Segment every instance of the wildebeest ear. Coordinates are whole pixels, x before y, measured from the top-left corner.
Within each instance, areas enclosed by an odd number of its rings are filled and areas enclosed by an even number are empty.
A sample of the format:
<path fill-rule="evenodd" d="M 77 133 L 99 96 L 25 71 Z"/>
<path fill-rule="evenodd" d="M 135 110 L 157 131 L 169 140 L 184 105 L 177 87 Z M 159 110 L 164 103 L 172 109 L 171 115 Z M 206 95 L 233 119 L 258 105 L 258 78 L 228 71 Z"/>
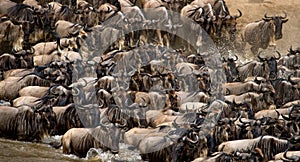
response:
<path fill-rule="evenodd" d="M 283 19 L 282 22 L 285 23 L 290 19 Z"/>

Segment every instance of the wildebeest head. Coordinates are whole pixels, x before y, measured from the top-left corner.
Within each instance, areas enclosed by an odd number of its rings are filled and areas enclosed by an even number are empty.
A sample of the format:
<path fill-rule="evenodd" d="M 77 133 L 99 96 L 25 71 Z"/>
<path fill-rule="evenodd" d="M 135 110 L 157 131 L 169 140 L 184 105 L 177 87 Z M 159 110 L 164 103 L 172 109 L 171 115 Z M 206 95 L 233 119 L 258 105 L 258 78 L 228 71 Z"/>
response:
<path fill-rule="evenodd" d="M 1 36 L 1 45 L 2 43 L 1 53 L 4 52 L 9 52 L 7 53 L 13 52 L 17 52 L 21 51 L 23 47 L 22 46 L 24 42 L 24 34 L 23 29 L 24 31 L 24 25 L 18 21 L 12 18 L 10 18 L 6 16 L 1 16 L 0 21 L 1 26 L 0 30 Z M 3 44 L 4 42 L 8 42 L 8 45 L 7 43 Z M 12 50 L 11 48 L 12 45 Z"/>
<path fill-rule="evenodd" d="M 296 55 L 294 54 L 300 53 L 300 47 L 299 47 L 294 50 L 293 49 L 292 45 L 289 50 L 289 54 L 288 52 L 287 56 L 292 55 Z"/>
<path fill-rule="evenodd" d="M 102 23 L 103 22 L 108 19 L 112 17 L 118 13 L 118 11 L 117 7 L 114 6 L 108 3 L 104 3 L 106 4 L 102 4 L 98 9 L 99 15 L 99 19 Z"/>
<path fill-rule="evenodd" d="M 236 56 L 234 58 L 230 58 L 226 59 L 224 57 L 224 60 L 225 64 L 224 62 L 223 66 L 226 76 L 227 82 L 239 81 L 240 80 L 239 77 L 239 73 L 237 69 L 237 66 L 236 61 L 238 60 L 238 56 L 234 55 Z"/>
<path fill-rule="evenodd" d="M 37 115 L 37 119 L 36 121 L 39 126 L 40 126 L 40 130 L 38 131 L 44 132 L 40 134 L 43 135 L 50 135 L 53 130 L 54 132 L 54 129 L 56 125 L 56 115 L 53 110 L 52 106 L 48 105 L 42 105 L 41 107 L 37 108 L 36 108 L 35 112 Z M 37 139 L 41 139 L 44 137 L 37 137 Z"/>
<path fill-rule="evenodd" d="M 170 8 L 172 11 L 179 12 L 186 4 L 187 6 L 187 0 L 170 0 L 169 3 Z"/>
<path fill-rule="evenodd" d="M 19 21 L 23 21 L 34 22 L 35 17 L 34 8 L 28 5 L 20 3 L 21 4 L 15 4 L 17 5 L 10 7 L 12 8 L 9 8 L 8 16 L 9 16 Z"/>
<path fill-rule="evenodd" d="M 111 123 L 107 124 L 101 123 L 100 126 L 96 127 L 93 131 L 92 134 L 95 138 L 97 141 L 96 147 L 101 147 L 104 151 L 109 150 L 114 154 L 117 154 L 119 151 L 119 143 L 121 132 L 120 128 L 116 127 L 115 125 Z"/>
<path fill-rule="evenodd" d="M 191 130 L 183 129 L 185 128 L 181 128 L 174 131 L 170 131 L 168 135 L 171 135 L 171 132 L 174 132 L 177 136 L 178 137 L 177 141 L 173 146 L 173 147 L 172 161 L 184 161 L 184 159 L 188 161 L 189 161 L 197 157 L 193 157 L 197 154 L 197 155 L 206 156 L 207 154 L 207 139 L 203 136 L 199 136 L 198 133 L 190 129 Z"/>
<path fill-rule="evenodd" d="M 263 19 L 263 20 L 268 22 L 269 21 L 273 20 L 272 21 L 275 27 L 275 40 L 281 39 L 282 37 L 282 24 L 287 22 L 288 20 L 287 18 L 286 20 L 287 14 L 284 12 L 285 15 L 283 17 L 281 16 L 273 16 L 271 17 L 267 16 L 266 12 Z"/>
<path fill-rule="evenodd" d="M 277 76 L 277 60 L 280 59 L 281 55 L 277 50 L 276 52 L 278 56 L 277 57 L 275 56 L 270 57 L 266 58 L 261 57 L 261 51 L 258 56 L 258 57 L 260 60 L 261 61 L 267 63 L 268 67 L 264 67 L 267 68 L 268 68 L 269 73 L 267 77 L 269 77 L 269 79 L 275 79 Z M 266 66 L 265 64 L 264 66 Z"/>
<path fill-rule="evenodd" d="M 236 27 L 237 23 L 236 21 L 238 17 L 239 19 L 242 15 L 242 12 L 238 9 L 237 9 L 239 13 L 239 15 L 229 16 L 226 17 L 225 21 L 225 25 L 227 29 L 230 34 L 234 34 L 236 31 Z"/>

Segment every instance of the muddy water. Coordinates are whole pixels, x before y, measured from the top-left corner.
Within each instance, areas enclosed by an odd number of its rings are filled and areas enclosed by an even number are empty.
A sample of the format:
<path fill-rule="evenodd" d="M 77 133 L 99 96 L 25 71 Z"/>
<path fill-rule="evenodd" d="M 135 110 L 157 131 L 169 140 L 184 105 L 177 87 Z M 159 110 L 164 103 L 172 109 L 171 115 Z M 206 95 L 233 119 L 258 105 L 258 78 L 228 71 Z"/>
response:
<path fill-rule="evenodd" d="M 0 162 L 32 162 L 49 161 L 60 162 L 69 161 L 73 162 L 86 161 L 128 161 L 142 161 L 139 155 L 137 150 L 132 150 L 128 149 L 128 145 L 121 143 L 120 146 L 120 150 L 119 154 L 115 155 L 107 152 L 103 153 L 100 148 L 96 150 L 98 155 L 93 158 L 79 158 L 74 155 L 67 155 L 62 153 L 62 149 L 55 149 L 45 144 L 27 142 L 23 142 L 5 139 L 0 138 Z"/>

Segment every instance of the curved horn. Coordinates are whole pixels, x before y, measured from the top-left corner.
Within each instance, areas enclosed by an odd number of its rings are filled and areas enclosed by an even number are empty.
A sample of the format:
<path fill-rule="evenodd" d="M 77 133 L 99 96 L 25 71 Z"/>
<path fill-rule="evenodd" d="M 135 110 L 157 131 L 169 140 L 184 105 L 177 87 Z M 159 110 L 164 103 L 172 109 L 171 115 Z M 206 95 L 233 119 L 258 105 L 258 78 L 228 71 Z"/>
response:
<path fill-rule="evenodd" d="M 235 56 L 235 60 L 234 58 L 233 61 L 237 61 L 238 60 L 238 56 L 237 55 L 233 55 Z"/>
<path fill-rule="evenodd" d="M 16 55 L 26 55 L 27 50 L 26 52 L 26 50 L 22 50 L 18 52 L 13 51 L 13 54 Z"/>
<path fill-rule="evenodd" d="M 80 94 L 80 90 L 76 87 L 73 87 L 74 91 L 75 92 L 71 94 L 74 96 L 78 96 Z"/>
<path fill-rule="evenodd" d="M 35 50 L 32 46 L 29 51 L 28 49 L 26 52 L 31 54 L 35 53 Z"/>
<path fill-rule="evenodd" d="M 225 95 L 230 95 L 230 91 L 227 87 L 226 90 Z"/>
<path fill-rule="evenodd" d="M 281 15 L 280 18 L 283 19 L 287 18 L 287 14 L 284 10 L 283 12 L 284 14 L 283 18 Z"/>
<path fill-rule="evenodd" d="M 290 118 L 285 116 L 285 115 L 280 114 L 284 120 L 289 121 L 293 120 L 291 119 Z"/>
<path fill-rule="evenodd" d="M 126 106 L 132 110 L 137 109 L 139 109 L 140 108 L 138 104 L 139 103 L 134 103 L 128 106 Z"/>
<path fill-rule="evenodd" d="M 193 123 L 190 123 L 190 126 L 197 129 L 200 129 L 202 125 L 201 125 L 202 122 L 199 123 L 199 122 L 196 121 L 199 121 L 198 119 L 200 119 L 201 120 L 201 118 L 196 119 Z M 198 124 L 197 124 L 198 123 Z M 198 125 L 199 124 L 199 125 Z"/>
<path fill-rule="evenodd" d="M 280 116 L 280 112 L 279 114 L 278 110 L 275 109 L 275 111 L 277 114 L 277 118 L 281 117 Z"/>
<path fill-rule="evenodd" d="M 16 82 L 19 82 L 25 78 L 26 77 L 30 75 L 34 75 L 38 77 L 40 77 L 39 74 L 36 73 L 36 72 L 33 72 L 29 73 L 25 75 Z"/>
<path fill-rule="evenodd" d="M 107 13 L 111 12 L 111 9 L 108 5 L 107 8 Z"/>
<path fill-rule="evenodd" d="M 296 160 L 292 158 L 287 156 L 287 151 L 288 153 L 289 148 L 288 148 L 284 151 L 283 156 L 284 159 L 281 160 L 286 161 L 294 161 Z"/>
<path fill-rule="evenodd" d="M 290 118 L 293 111 L 294 111 L 295 105 L 293 105 L 288 115 L 290 119 L 292 118 Z"/>
<path fill-rule="evenodd" d="M 101 125 L 105 127 L 107 127 L 111 125 L 112 123 L 109 122 L 108 124 L 104 124 L 103 120 L 106 118 L 102 118 L 99 123 Z"/>
<path fill-rule="evenodd" d="M 204 18 L 200 17 L 201 18 L 195 18 L 194 16 L 193 20 L 196 22 L 202 22 L 203 23 L 204 22 Z"/>
<path fill-rule="evenodd" d="M 194 13 L 195 12 L 198 12 L 195 10 L 199 10 L 200 13 L 198 17 L 194 16 L 193 15 L 193 20 L 196 22 L 204 22 L 204 18 L 201 17 L 201 15 L 203 11 L 204 10 L 200 7 L 199 9 L 195 9 Z"/>
<path fill-rule="evenodd" d="M 173 122 L 173 126 L 176 128 L 179 128 L 179 124 L 175 121 L 179 118 L 177 117 L 176 117 Z"/>
<path fill-rule="evenodd" d="M 53 89 L 58 87 L 59 86 L 61 85 L 55 85 L 51 87 L 50 87 L 49 91 L 52 95 L 53 94 L 57 95 L 59 93 L 54 92 Z"/>
<path fill-rule="evenodd" d="M 275 57 L 276 61 L 277 60 L 281 58 L 281 56 L 280 52 L 276 50 L 276 52 L 278 56 L 279 57 Z"/>
<path fill-rule="evenodd" d="M 238 114 L 240 114 L 236 117 L 237 118 L 232 121 L 235 122 L 236 122 L 236 121 L 241 119 L 242 115 L 242 112 L 241 114 L 239 110 Z"/>
<path fill-rule="evenodd" d="M 292 49 L 292 45 L 291 45 L 289 50 L 289 54 L 291 54 L 292 55 L 298 53 Z"/>
<path fill-rule="evenodd" d="M 260 61 L 264 61 L 266 59 L 261 57 L 262 51 L 260 51 L 258 55 L 258 59 L 259 57 Z"/>
<path fill-rule="evenodd" d="M 272 19 L 272 17 L 267 16 L 267 12 L 265 12 L 264 17 L 264 18 L 270 20 L 268 19 Z"/>
<path fill-rule="evenodd" d="M 84 81 L 84 84 L 82 84 L 82 87 L 86 87 L 88 83 L 87 82 L 85 79 L 81 79 Z"/>
<path fill-rule="evenodd" d="M 293 74 L 289 74 L 291 75 L 288 75 L 288 81 L 294 85 L 298 83 L 296 82 L 295 82 L 290 78 L 294 75 Z"/>
<path fill-rule="evenodd" d="M 191 142 L 189 143 L 195 144 L 199 141 L 199 137 L 196 133 L 196 132 L 191 133 L 194 135 L 195 135 L 196 139 L 197 140 L 193 140 L 186 136 L 183 137 L 183 140 L 186 141 Z"/>
<path fill-rule="evenodd" d="M 240 122 L 245 125 L 251 123 L 249 122 L 245 122 L 241 120 L 243 119 L 239 118 L 239 122 Z"/>
<path fill-rule="evenodd" d="M 235 18 L 240 18 L 242 16 L 242 12 L 238 9 L 237 9 L 239 13 L 240 14 L 233 17 Z"/>

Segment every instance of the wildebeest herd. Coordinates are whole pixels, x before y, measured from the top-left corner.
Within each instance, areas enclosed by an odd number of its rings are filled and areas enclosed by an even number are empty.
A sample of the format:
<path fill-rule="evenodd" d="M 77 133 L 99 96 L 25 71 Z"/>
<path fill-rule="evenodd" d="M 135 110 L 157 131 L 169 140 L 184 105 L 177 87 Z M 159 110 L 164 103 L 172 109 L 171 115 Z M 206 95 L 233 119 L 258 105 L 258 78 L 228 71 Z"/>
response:
<path fill-rule="evenodd" d="M 20 1 L 0 0 L 0 136 L 4 138 L 37 142 L 54 135 L 63 135 L 61 140 L 49 144 L 56 148 L 62 147 L 63 153 L 85 157 L 90 148 L 100 148 L 115 154 L 119 152 L 119 143 L 123 142 L 138 149 L 143 160 L 150 161 L 300 161 L 300 138 L 300 98 L 299 94 L 300 84 L 300 49 L 290 48 L 287 54 L 283 56 L 277 51 L 267 55 L 258 48 L 264 49 L 275 45 L 275 41 L 282 38 L 282 24 L 288 21 L 286 12 L 283 16 L 262 15 L 262 20 L 248 24 L 242 33 L 237 33 L 236 26 L 238 18 L 242 16 L 242 10 L 235 15 L 231 15 L 224 0 L 135 0 L 98 0 L 40 1 L 30 0 Z M 203 47 L 201 35 L 192 40 L 193 32 L 201 32 L 190 26 L 189 40 L 182 41 L 176 34 L 153 28 L 153 26 L 166 26 L 173 31 L 183 26 L 177 18 L 168 11 L 178 12 L 183 18 L 191 20 L 206 31 L 220 49 L 234 49 L 244 47 L 247 42 L 252 46 L 251 51 L 258 59 L 241 64 L 237 55 L 222 57 L 218 65 L 224 71 L 224 82 L 221 86 L 222 97 L 214 97 L 215 88 L 212 73 L 216 71 L 207 65 L 207 60 L 212 54 L 203 54 L 201 50 L 194 49 Z M 138 23 L 149 29 L 132 31 Z M 236 38 L 238 34 L 242 34 L 242 42 L 238 42 Z M 158 15 L 146 14 L 147 10 L 153 11 Z M 188 42 L 196 42 L 196 46 L 191 46 Z M 95 49 L 102 48 L 103 54 Z"/>

